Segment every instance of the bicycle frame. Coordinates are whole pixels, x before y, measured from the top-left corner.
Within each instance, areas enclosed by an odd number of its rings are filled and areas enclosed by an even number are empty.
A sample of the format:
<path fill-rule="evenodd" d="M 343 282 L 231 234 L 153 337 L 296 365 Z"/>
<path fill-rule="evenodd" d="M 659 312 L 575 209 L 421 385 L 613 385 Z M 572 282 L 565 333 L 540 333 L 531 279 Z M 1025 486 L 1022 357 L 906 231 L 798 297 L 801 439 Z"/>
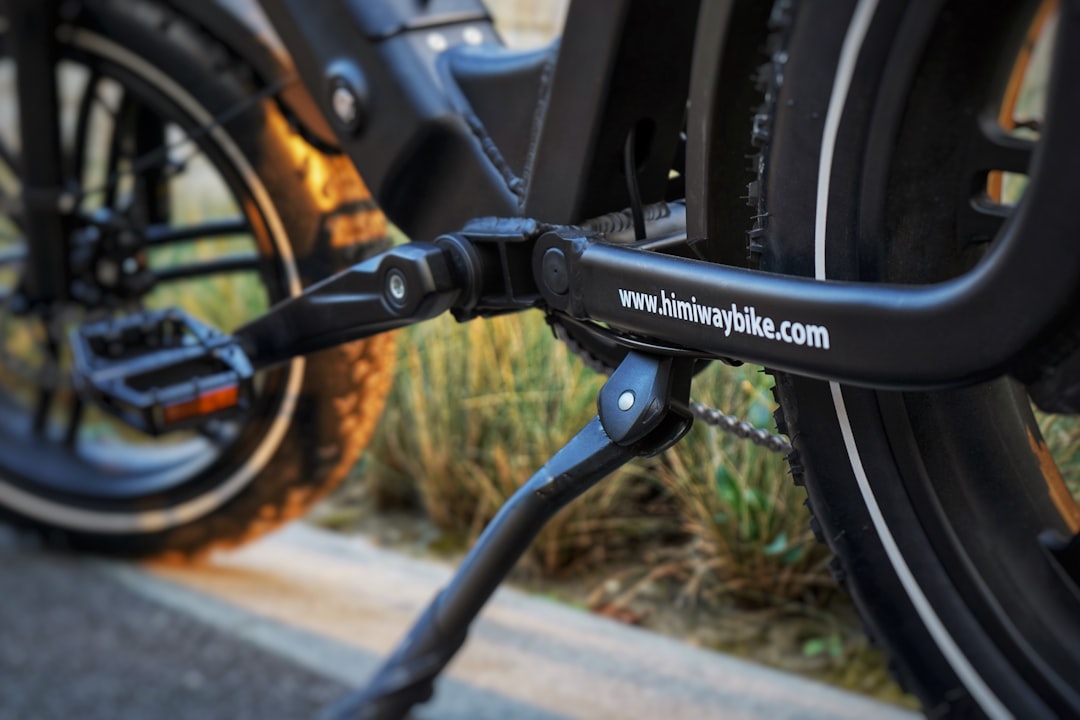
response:
<path fill-rule="evenodd" d="M 23 162 L 23 202 L 28 243 L 27 273 L 24 282 L 24 292 L 33 302 L 46 303 L 66 297 L 68 276 L 67 261 L 68 253 L 67 238 L 70 222 L 64 210 L 63 175 L 60 144 L 59 115 L 55 70 L 57 51 L 54 35 L 58 19 L 58 4 L 15 1 L 8 5 L 14 42 L 13 53 L 17 62 L 20 122 L 23 158 L 34 157 L 34 162 Z"/>
<path fill-rule="evenodd" d="M 725 85 L 716 74 L 731 20 L 760 0 L 702 0 L 662 5 L 654 0 L 577 0 L 561 44 L 529 53 L 503 52 L 479 0 L 259 0 L 294 58 L 302 82 L 389 216 L 420 242 L 389 249 L 284 301 L 228 336 L 187 322 L 193 340 L 147 342 L 147 314 L 80 325 L 72 342 L 74 380 L 99 380 L 96 401 L 120 398 L 123 381 L 159 372 L 173 385 L 144 382 L 130 400 L 151 427 L 160 408 L 163 430 L 200 426 L 218 409 L 244 411 L 254 371 L 295 356 L 451 311 L 463 318 L 535 307 L 573 319 L 600 323 L 630 350 L 599 394 L 597 417 L 530 479 L 489 524 L 447 589 L 439 594 L 366 692 L 340 708 L 347 715 L 381 704 L 384 717 L 396 717 L 430 696 L 433 681 L 464 641 L 470 624 L 506 573 L 550 516 L 630 458 L 660 453 L 684 436 L 694 419 L 689 389 L 698 358 L 749 360 L 805 376 L 880 388 L 917 389 L 959 386 L 1008 372 L 1023 380 L 1037 376 L 1043 357 L 1058 360 L 1078 343 L 1063 333 L 1080 293 L 1080 254 L 1070 248 L 1080 230 L 1069 200 L 1080 166 L 1080 145 L 1068 136 L 1080 123 L 1080 101 L 1068 71 L 1080 67 L 1080 3 L 1062 4 L 1047 114 L 1025 197 L 977 267 L 959 278 L 923 287 L 827 280 L 823 227 L 817 234 L 815 279 L 753 271 L 730 264 L 743 251 L 742 229 L 711 226 L 710 115 Z M 68 284 L 68 236 L 78 221 L 65 188 L 54 73 L 59 6 L 34 0 L 9 0 L 22 125 L 23 220 L 30 248 L 19 300 L 45 317 L 74 294 Z M 685 126 L 689 161 L 686 241 L 723 237 L 725 264 L 659 254 L 585 228 L 586 218 L 665 198 L 669 171 Z M 213 366 L 215 386 L 186 369 L 180 383 L 171 377 L 175 357 L 233 359 Z M 640 199 L 628 190 L 622 166 L 640 182 Z M 48 402 L 41 402 L 35 425 L 46 430 Z M 138 350 L 132 363 L 122 352 L 128 335 Z M 100 366 L 90 352 L 121 358 Z"/>
<path fill-rule="evenodd" d="M 486 12 L 477 0 L 414 3 L 407 0 L 338 0 L 313 5 L 302 0 L 259 0 L 294 59 L 302 79 L 389 216 L 417 239 L 431 239 L 479 216 L 524 216 L 564 226 L 630 204 L 616 157 L 632 128 L 652 136 L 642 147 L 642 201 L 661 200 L 690 89 L 711 88 L 717 47 L 690 60 L 699 10 L 722 27 L 738 2 L 661 4 L 642 0 L 591 0 L 573 3 L 561 45 L 532 53 L 508 53 L 492 49 L 496 39 Z M 705 356 L 753 361 L 800 374 L 874 387 L 931 388 L 965 384 L 1010 371 L 1024 376 L 1024 354 L 1055 341 L 1055 329 L 1070 312 L 1080 287 L 1080 255 L 1069 248 L 1079 229 L 1067 197 L 1080 164 L 1080 145 L 1062 137 L 1080 125 L 1080 102 L 1065 71 L 1053 76 L 1041 147 L 1055 150 L 1035 154 L 1027 195 L 986 257 L 969 274 L 935 286 L 905 287 L 792 278 L 597 243 L 587 238 L 563 243 L 573 283 L 567 296 L 538 284 L 547 307 L 648 338 L 655 345 L 691 349 Z M 28 189 L 32 276 L 47 275 L 40 269 L 64 256 L 61 233 L 37 227 L 34 199 L 54 186 L 47 174 Z M 1055 68 L 1080 68 L 1080 9 L 1062 6 Z M 689 123 L 692 159 L 703 141 L 693 113 L 712 102 L 707 90 L 694 94 Z M 47 167 L 49 146 L 30 126 L 23 141 Z M 24 118 L 46 115 L 36 93 L 20 92 Z M 701 197 L 691 196 L 691 228 L 701 230 Z M 17 50 L 20 69 L 34 58 L 29 43 Z M 730 233 L 732 247 L 743 242 L 737 229 L 708 229 Z M 333 108 L 341 99 L 351 102 L 351 114 Z M 662 81 L 643 75 L 660 65 Z"/>

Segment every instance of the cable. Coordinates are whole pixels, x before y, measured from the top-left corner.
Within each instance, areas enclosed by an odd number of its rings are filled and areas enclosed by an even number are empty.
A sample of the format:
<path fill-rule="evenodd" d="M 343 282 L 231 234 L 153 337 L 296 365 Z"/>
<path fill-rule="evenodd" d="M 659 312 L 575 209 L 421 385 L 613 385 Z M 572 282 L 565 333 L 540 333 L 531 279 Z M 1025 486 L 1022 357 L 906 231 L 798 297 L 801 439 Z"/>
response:
<path fill-rule="evenodd" d="M 633 219 L 636 241 L 642 241 L 646 239 L 646 229 L 643 209 L 637 175 L 636 148 L 636 125 L 628 134 L 624 146 L 624 170 L 627 180 L 627 187 L 631 203 L 631 211 Z"/>

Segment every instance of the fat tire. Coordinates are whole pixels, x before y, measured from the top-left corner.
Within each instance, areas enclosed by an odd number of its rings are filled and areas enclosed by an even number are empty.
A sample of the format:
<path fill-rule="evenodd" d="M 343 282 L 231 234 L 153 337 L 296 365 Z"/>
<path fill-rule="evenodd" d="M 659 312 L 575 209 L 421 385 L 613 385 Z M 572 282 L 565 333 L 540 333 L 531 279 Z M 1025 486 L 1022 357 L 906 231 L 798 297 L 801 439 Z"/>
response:
<path fill-rule="evenodd" d="M 853 597 L 872 641 L 887 653 L 893 673 L 904 688 L 918 697 L 929 717 L 1008 716 L 1037 717 L 1074 715 L 1075 687 L 1065 687 L 1044 668 L 1031 668 L 1004 631 L 991 623 L 955 560 L 944 552 L 944 537 L 957 530 L 924 500 L 934 496 L 913 479 L 925 453 L 975 452 L 997 441 L 991 433 L 941 441 L 939 448 L 923 434 L 916 450 L 898 416 L 920 419 L 928 426 L 948 415 L 948 403 L 956 403 L 958 424 L 983 400 L 988 412 L 997 412 L 1017 390 L 1007 379 L 953 394 L 904 395 L 851 389 L 776 372 L 777 426 L 790 437 L 794 448 L 788 459 L 796 484 L 806 487 L 815 535 L 834 551 L 833 574 Z M 771 16 L 770 58 L 757 75 L 765 100 L 755 119 L 758 176 L 747 193 L 758 212 L 749 245 L 765 271 L 813 277 L 817 176 L 824 128 L 842 48 L 860 3 L 853 0 L 778 0 Z M 829 266 L 829 278 L 930 282 L 968 268 L 978 255 L 959 253 L 948 244 L 914 254 L 910 243 L 896 242 L 892 258 L 868 253 L 853 242 L 838 242 L 837 262 Z M 840 128 L 857 136 L 840 144 L 830 172 L 846 190 L 874 171 L 861 151 L 874 123 L 882 123 L 867 82 L 857 69 Z M 984 51 L 973 43 L 1010 43 L 1015 29 L 990 22 L 983 33 L 976 27 L 958 37 L 966 43 L 945 54 L 926 51 L 910 88 L 937 74 L 970 72 L 969 58 Z M 879 0 L 874 13 L 860 61 L 885 66 L 889 33 L 898 34 L 907 3 Z M 896 196 L 923 224 L 925 233 L 951 238 L 948 215 L 913 203 L 946 203 L 933 194 L 949 184 L 944 180 L 921 187 L 897 181 L 908 193 Z M 915 146 L 913 126 L 931 116 L 935 94 L 911 89 L 907 106 L 898 109 L 894 154 Z M 827 237 L 859 236 L 860 199 L 831 203 Z M 911 227 L 891 226 L 877 237 L 880 244 L 913 231 Z M 1009 427 L 1039 433 L 1028 417 L 1018 417 Z M 1009 12 L 1008 3 L 982 7 L 985 16 Z M 945 3 L 923 3 L 924 9 L 937 13 Z M 947 3 L 950 13 L 966 4 Z M 931 123 L 922 132 L 936 132 Z"/>
<path fill-rule="evenodd" d="M 396 351 L 392 332 L 312 355 L 306 361 L 301 389 L 287 432 L 264 468 L 229 500 L 193 520 L 151 532 L 119 533 L 88 531 L 0 507 L 0 515 L 17 526 L 35 533 L 50 545 L 104 554 L 183 561 L 201 558 L 210 551 L 247 542 L 303 514 L 344 478 L 373 434 L 391 384 Z M 355 169 L 344 155 L 318 149 L 307 142 L 275 98 L 269 97 L 222 125 L 264 186 L 289 242 L 304 286 L 387 248 L 386 223 Z M 177 82 L 214 117 L 259 91 L 254 72 L 230 49 L 168 5 L 146 0 L 94 0 L 83 3 L 81 13 L 67 29 L 97 33 Z"/>

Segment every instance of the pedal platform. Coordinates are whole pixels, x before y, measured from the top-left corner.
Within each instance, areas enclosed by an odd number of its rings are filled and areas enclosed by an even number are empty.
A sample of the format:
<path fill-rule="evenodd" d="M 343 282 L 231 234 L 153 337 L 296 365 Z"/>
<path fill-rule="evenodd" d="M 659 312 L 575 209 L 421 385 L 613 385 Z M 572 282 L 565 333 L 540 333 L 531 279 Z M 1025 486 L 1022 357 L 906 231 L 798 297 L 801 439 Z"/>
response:
<path fill-rule="evenodd" d="M 254 367 L 236 339 L 197 320 L 181 310 L 173 308 L 83 324 L 72 332 L 73 376 L 76 389 L 84 400 L 92 402 L 135 428 L 154 436 L 200 425 L 211 419 L 228 419 L 252 407 Z"/>

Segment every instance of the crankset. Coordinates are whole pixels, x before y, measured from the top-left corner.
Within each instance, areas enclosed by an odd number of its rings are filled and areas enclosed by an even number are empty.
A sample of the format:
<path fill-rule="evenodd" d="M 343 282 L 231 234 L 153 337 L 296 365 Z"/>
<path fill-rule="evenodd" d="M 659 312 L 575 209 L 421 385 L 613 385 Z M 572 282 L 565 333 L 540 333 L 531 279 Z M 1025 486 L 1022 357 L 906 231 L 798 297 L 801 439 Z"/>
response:
<path fill-rule="evenodd" d="M 468 256 L 467 241 L 445 238 L 443 244 L 413 243 L 396 247 L 313 286 L 227 336 L 178 310 L 147 312 L 80 325 L 72 334 L 74 384 L 84 400 L 92 402 L 135 428 L 154 435 L 198 425 L 210 419 L 232 415 L 250 407 L 253 372 L 296 357 L 434 317 L 449 309 L 475 315 L 481 301 L 498 308 L 528 307 L 538 299 L 534 291 L 528 300 L 476 293 L 477 279 L 489 271 L 476 257 Z"/>
<path fill-rule="evenodd" d="M 134 427 L 154 435 L 196 426 L 210 419 L 233 416 L 251 406 L 253 373 L 296 357 L 429 319 L 449 310 L 459 321 L 540 307 L 555 315 L 557 327 L 571 327 L 580 313 L 575 262 L 583 248 L 605 241 L 611 229 L 546 226 L 524 219 L 483 219 L 469 224 L 461 232 L 440 237 L 433 243 L 410 243 L 398 246 L 314 285 L 227 336 L 177 310 L 147 312 L 84 324 L 72 334 L 75 385 L 85 401 L 92 402 Z M 694 403 L 692 411 L 701 420 L 775 451 L 789 451 L 786 441 L 721 412 Z M 703 356 L 695 351 L 604 331 L 603 339 L 613 347 L 607 358 L 621 358 L 629 352 L 686 359 L 692 364 Z M 604 363 L 607 373 L 618 363 L 617 359 Z"/>

